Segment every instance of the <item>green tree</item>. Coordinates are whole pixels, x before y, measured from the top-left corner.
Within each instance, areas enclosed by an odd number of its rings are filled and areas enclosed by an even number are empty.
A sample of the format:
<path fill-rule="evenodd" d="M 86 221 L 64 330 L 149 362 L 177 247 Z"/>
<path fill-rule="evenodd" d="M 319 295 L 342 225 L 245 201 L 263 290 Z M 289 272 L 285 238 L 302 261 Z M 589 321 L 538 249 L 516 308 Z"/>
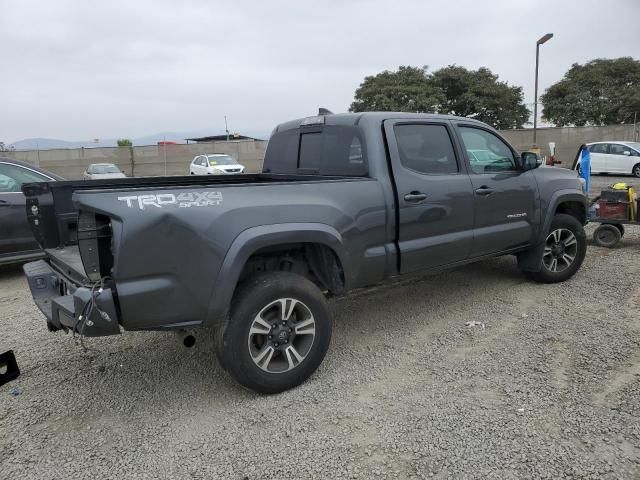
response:
<path fill-rule="evenodd" d="M 130 139 L 118 139 L 117 142 L 118 147 L 128 147 L 132 146 L 132 143 Z"/>
<path fill-rule="evenodd" d="M 498 129 L 504 129 L 521 128 L 528 120 L 530 112 L 524 103 L 522 87 L 510 86 L 506 83 L 498 80 L 498 76 L 493 74 L 488 68 L 482 67 L 477 70 L 469 70 L 461 66 L 451 65 L 433 73 L 431 77 L 432 84 L 442 92 L 445 99 L 438 108 L 439 113 L 471 117 L 486 123 Z"/>
<path fill-rule="evenodd" d="M 563 79 L 549 87 L 541 97 L 543 108 L 543 117 L 559 126 L 572 125 L 580 126 L 591 125 L 618 124 L 633 121 L 635 111 L 640 113 L 640 62 L 630 57 L 623 57 L 615 59 L 596 59 L 582 65 L 575 62 L 565 74 Z"/>
<path fill-rule="evenodd" d="M 354 100 L 350 108 L 352 112 L 375 111 L 431 112 L 435 112 L 443 99 L 440 92 L 432 85 L 426 71 L 427 67 L 419 68 L 408 66 L 400 66 L 397 72 L 385 71 L 373 76 L 367 76 L 356 91 Z"/>
<path fill-rule="evenodd" d="M 427 74 L 427 67 L 421 68 L 402 66 L 395 72 L 385 71 L 374 76 L 368 76 L 356 91 L 354 101 L 349 109 L 354 112 L 375 111 L 433 112 L 472 117 L 485 122 L 497 128 L 505 129 L 522 127 L 529 117 L 529 111 L 523 102 L 522 88 L 510 86 L 504 82 L 498 81 L 498 77 L 485 67 L 474 71 L 453 65 L 439 70 L 431 74 Z"/>

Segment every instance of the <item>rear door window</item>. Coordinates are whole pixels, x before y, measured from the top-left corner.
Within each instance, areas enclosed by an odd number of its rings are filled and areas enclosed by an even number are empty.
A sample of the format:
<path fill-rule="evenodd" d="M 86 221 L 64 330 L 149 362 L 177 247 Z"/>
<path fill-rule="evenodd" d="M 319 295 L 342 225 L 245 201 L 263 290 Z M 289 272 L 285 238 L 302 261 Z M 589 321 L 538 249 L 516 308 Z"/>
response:
<path fill-rule="evenodd" d="M 590 151 L 591 153 L 608 154 L 609 152 L 609 144 L 595 144 L 591 146 Z"/>
<path fill-rule="evenodd" d="M 442 125 L 414 124 L 401 124 L 394 127 L 395 134 L 402 166 L 419 173 L 435 175 L 440 174 L 456 174 L 459 170 L 451 140 L 446 127 Z"/>

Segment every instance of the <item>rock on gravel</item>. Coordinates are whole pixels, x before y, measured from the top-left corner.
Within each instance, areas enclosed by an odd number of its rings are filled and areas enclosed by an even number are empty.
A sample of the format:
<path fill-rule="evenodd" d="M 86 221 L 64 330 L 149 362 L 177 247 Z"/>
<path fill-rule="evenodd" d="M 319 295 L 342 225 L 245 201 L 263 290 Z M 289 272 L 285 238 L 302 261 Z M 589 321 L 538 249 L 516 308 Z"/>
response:
<path fill-rule="evenodd" d="M 318 372 L 301 387 L 276 396 L 261 396 L 241 389 L 216 365 L 208 333 L 202 331 L 195 348 L 186 351 L 172 334 L 128 333 L 118 337 L 88 340 L 89 352 L 84 354 L 69 335 L 48 333 L 41 315 L 33 305 L 19 269 L 0 271 L 0 350 L 14 349 L 23 373 L 19 379 L 0 388 L 0 478 L 123 478 L 322 479 L 523 478 L 640 479 L 640 229 L 629 229 L 621 247 L 609 250 L 590 245 L 584 266 L 577 276 L 562 285 L 537 285 L 519 275 L 513 257 L 495 259 L 431 277 L 404 280 L 332 302 L 336 328 L 330 352 Z M 485 327 L 467 328 L 466 322 L 477 322 Z"/>

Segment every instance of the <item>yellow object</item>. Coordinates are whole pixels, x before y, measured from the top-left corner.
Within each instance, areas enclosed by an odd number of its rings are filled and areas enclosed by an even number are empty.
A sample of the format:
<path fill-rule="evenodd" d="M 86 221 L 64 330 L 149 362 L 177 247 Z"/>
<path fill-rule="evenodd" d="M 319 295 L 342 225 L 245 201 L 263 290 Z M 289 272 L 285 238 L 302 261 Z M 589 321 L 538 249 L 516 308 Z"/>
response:
<path fill-rule="evenodd" d="M 612 189 L 619 190 L 628 190 L 628 198 L 630 205 L 630 221 L 638 221 L 638 217 L 640 213 L 637 211 L 636 196 L 635 192 L 633 187 L 629 186 L 625 182 L 620 182 L 611 186 Z"/>

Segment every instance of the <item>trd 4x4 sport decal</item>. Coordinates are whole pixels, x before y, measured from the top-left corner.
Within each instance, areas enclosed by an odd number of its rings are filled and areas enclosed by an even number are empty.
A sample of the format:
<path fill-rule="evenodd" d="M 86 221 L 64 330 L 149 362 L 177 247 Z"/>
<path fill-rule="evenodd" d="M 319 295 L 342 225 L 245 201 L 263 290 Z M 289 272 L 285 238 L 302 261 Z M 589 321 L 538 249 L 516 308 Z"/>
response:
<path fill-rule="evenodd" d="M 170 207 L 184 208 L 213 206 L 220 205 L 223 200 L 222 193 L 214 191 L 206 191 L 204 192 L 188 192 L 176 194 L 170 193 L 123 196 L 119 196 L 117 200 L 126 202 L 128 208 L 133 208 L 137 207 L 142 210 L 151 207 L 161 208 Z"/>

